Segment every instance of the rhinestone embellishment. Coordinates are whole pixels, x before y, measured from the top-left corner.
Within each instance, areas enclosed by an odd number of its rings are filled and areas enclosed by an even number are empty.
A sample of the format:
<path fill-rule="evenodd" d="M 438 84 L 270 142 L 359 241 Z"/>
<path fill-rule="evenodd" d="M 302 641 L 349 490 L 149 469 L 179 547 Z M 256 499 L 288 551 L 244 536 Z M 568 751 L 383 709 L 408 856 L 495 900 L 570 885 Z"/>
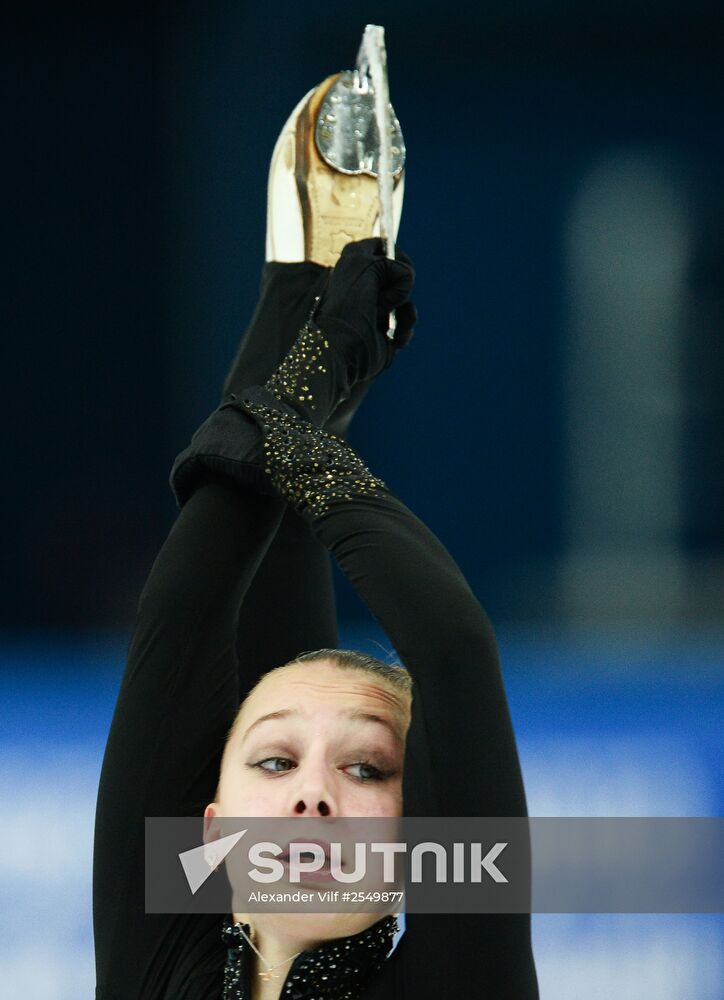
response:
<path fill-rule="evenodd" d="M 291 348 L 277 369 L 266 383 L 266 387 L 279 399 L 295 405 L 299 404 L 312 411 L 316 410 L 314 381 L 327 373 L 325 358 L 330 346 L 324 335 L 311 321 L 307 321 Z"/>
<path fill-rule="evenodd" d="M 263 455 L 263 467 L 277 492 L 300 513 L 307 512 L 315 518 L 326 513 L 332 503 L 352 500 L 362 496 L 382 496 L 388 491 L 385 483 L 370 472 L 356 452 L 343 440 L 320 429 L 298 417 L 247 397 L 243 401 L 244 409 L 258 421 L 264 434 Z"/>
<path fill-rule="evenodd" d="M 324 943 L 314 950 L 302 952 L 295 960 L 280 991 L 282 1000 L 357 1000 L 362 994 L 370 979 L 382 966 L 392 947 L 392 940 L 398 929 L 397 917 L 390 915 L 358 934 Z M 237 924 L 229 922 L 224 925 L 222 937 L 227 949 L 227 958 L 225 967 L 223 1000 L 250 1000 L 247 990 L 249 965 L 253 956 Z M 245 932 L 250 933 L 250 926 L 244 925 Z"/>

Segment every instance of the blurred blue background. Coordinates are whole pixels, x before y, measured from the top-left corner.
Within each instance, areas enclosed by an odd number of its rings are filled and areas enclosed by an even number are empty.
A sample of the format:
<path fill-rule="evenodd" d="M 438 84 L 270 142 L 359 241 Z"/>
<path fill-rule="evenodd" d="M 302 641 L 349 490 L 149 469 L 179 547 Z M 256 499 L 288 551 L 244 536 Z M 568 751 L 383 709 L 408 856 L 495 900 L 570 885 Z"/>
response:
<path fill-rule="evenodd" d="M 12 97 L 5 120 L 7 304 L 4 521 L 0 651 L 2 833 L 1 995 L 75 1000 L 93 993 L 90 868 L 94 803 L 101 758 L 140 586 L 175 514 L 166 478 L 173 457 L 215 402 L 228 364 L 255 301 L 264 243 L 266 171 L 277 132 L 302 94 L 331 72 L 352 65 L 365 22 L 386 25 L 392 96 L 408 145 L 406 202 L 399 242 L 417 264 L 420 321 L 412 346 L 374 387 L 351 436 L 373 469 L 437 532 L 457 559 L 496 625 L 532 815 L 720 815 L 724 797 L 721 744 L 724 648 L 724 350 L 724 171 L 724 19 L 716 4 L 602 0 L 572 7 L 555 0 L 516 3 L 260 4 L 182 1 L 111 6 L 26 5 L 3 40 Z M 536 916 L 535 942 L 543 999 L 722 1000 L 722 919 L 708 916 Z M 347 644 L 385 643 L 340 580 L 340 610 Z"/>

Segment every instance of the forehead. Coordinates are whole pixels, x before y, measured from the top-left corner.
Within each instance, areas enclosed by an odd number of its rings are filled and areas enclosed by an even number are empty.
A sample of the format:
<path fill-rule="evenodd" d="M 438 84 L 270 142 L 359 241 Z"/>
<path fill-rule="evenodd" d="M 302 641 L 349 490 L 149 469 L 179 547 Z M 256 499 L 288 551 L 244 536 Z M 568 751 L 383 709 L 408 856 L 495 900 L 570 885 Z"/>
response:
<path fill-rule="evenodd" d="M 242 709 L 243 724 L 249 724 L 259 715 L 281 709 L 292 709 L 306 714 L 342 712 L 351 708 L 387 714 L 406 714 L 409 710 L 410 697 L 382 679 L 376 680 L 369 671 L 343 668 L 327 661 L 316 661 L 311 663 L 293 664 L 275 671 L 265 677 L 247 699 Z"/>

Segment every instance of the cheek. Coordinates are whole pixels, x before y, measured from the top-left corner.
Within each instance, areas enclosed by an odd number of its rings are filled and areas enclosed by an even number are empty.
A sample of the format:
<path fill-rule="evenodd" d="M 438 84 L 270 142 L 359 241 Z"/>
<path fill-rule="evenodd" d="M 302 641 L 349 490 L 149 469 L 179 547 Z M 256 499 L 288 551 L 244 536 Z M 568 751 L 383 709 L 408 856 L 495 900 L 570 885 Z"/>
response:
<path fill-rule="evenodd" d="M 398 816 L 402 814 L 402 786 L 401 781 L 387 782 L 384 786 L 365 788 L 351 788 L 338 802 L 338 807 L 342 815 L 366 817 L 383 817 Z"/>
<path fill-rule="evenodd" d="M 238 816 L 251 816 L 262 817 L 279 815 L 280 808 L 287 812 L 290 805 L 289 792 L 283 788 L 283 782 L 264 784 L 253 782 L 245 783 L 235 775 L 222 783 L 219 805 L 221 814 L 229 817 Z M 335 796 L 338 815 L 380 817 L 402 815 L 402 792 L 400 783 L 382 788 L 360 789 L 341 786 Z"/>
<path fill-rule="evenodd" d="M 274 782 L 260 781 L 250 774 L 245 774 L 243 770 L 235 771 L 231 769 L 222 774 L 219 803 L 221 813 L 227 817 L 244 816 L 264 817 L 277 815 L 279 808 L 279 789 Z"/>

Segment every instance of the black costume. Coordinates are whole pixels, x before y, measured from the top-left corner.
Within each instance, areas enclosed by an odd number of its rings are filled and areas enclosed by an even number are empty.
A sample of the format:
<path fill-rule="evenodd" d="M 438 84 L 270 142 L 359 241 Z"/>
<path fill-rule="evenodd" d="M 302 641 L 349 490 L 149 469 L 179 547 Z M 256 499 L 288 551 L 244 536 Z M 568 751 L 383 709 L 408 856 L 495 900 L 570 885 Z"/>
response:
<path fill-rule="evenodd" d="M 269 386 L 244 393 L 243 386 L 266 381 L 285 351 L 279 331 L 300 330 L 329 271 L 311 263 L 266 265 L 261 301 L 226 385 L 227 404 L 195 442 L 206 447 L 217 421 L 264 429 L 266 479 L 278 496 L 258 493 L 260 464 L 227 456 L 199 468 L 193 446 L 176 465 L 175 485 L 185 503 L 145 585 L 103 765 L 96 823 L 94 902 L 98 1000 L 219 999 L 243 994 L 223 990 L 242 954 L 223 917 L 144 914 L 144 816 L 199 815 L 214 797 L 224 740 L 242 699 L 263 673 L 305 651 L 338 645 L 328 552 L 332 555 L 390 639 L 414 681 L 412 722 L 408 736 L 403 782 L 404 812 L 412 816 L 522 816 L 526 810 L 522 780 L 491 625 L 455 563 L 437 538 L 367 470 L 353 450 L 275 400 Z M 287 975 L 281 997 L 306 1000 L 347 996 L 381 1000 L 469 996 L 482 1000 L 533 1000 L 538 996 L 527 915 L 407 914 L 404 938 L 378 970 L 374 962 L 361 992 L 351 983 L 322 986 L 306 972 L 328 945 L 297 957 Z M 195 473 L 180 490 L 180 467 Z M 386 930 L 385 918 L 363 934 Z"/>

